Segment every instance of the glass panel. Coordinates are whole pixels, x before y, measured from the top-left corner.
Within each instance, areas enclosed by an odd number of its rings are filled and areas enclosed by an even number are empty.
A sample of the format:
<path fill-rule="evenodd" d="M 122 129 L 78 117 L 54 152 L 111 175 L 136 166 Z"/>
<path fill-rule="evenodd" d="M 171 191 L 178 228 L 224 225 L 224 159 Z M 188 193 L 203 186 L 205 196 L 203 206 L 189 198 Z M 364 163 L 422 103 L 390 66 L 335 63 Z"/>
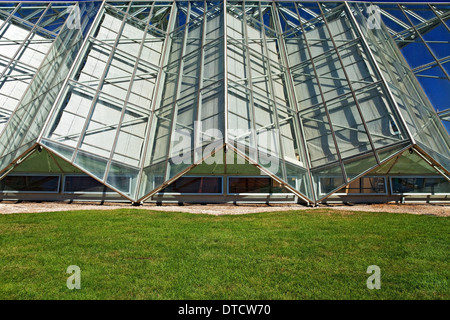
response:
<path fill-rule="evenodd" d="M 330 50 L 334 50 L 333 44 L 330 39 L 330 36 L 326 27 L 324 24 L 322 17 L 318 17 L 318 18 L 310 20 L 307 24 L 303 24 L 305 31 L 305 35 L 309 45 L 312 58 L 316 57 Z"/>
<path fill-rule="evenodd" d="M 157 110 L 153 116 L 151 129 L 151 133 L 147 150 L 147 158 L 145 162 L 146 166 L 164 161 L 165 161 L 168 155 L 169 146 L 171 137 L 170 137 L 172 130 L 172 118 L 174 110 L 173 106 L 171 106 Z"/>
<path fill-rule="evenodd" d="M 372 172 L 379 174 L 438 174 L 438 172 L 418 155 L 412 148 L 411 148 L 396 156 Z"/>
<path fill-rule="evenodd" d="M 344 179 L 341 177 L 320 177 L 319 180 L 319 195 L 323 197 L 324 196 L 329 194 L 336 190 L 337 188 L 345 183 Z"/>
<path fill-rule="evenodd" d="M 230 174 L 245 175 L 260 175 L 262 174 L 259 168 L 252 164 L 247 160 L 242 157 L 242 156 L 237 154 L 230 149 L 226 154 L 226 173 Z"/>
<path fill-rule="evenodd" d="M 58 163 L 56 163 L 52 156 L 51 156 L 47 150 L 43 149 L 40 151 L 35 151 L 16 167 L 14 168 L 12 172 L 23 172 L 44 173 L 62 173 Z"/>
<path fill-rule="evenodd" d="M 253 114 L 247 88 L 235 87 L 228 88 L 228 130 L 230 143 L 241 143 L 250 147 L 255 147 L 255 138 L 252 132 L 254 115 Z"/>
<path fill-rule="evenodd" d="M 311 64 L 304 64 L 299 68 L 292 72 L 294 84 L 299 105 L 303 108 L 307 108 L 318 104 L 322 102 L 320 91 L 316 77 L 315 77 L 313 68 Z"/>
<path fill-rule="evenodd" d="M 392 190 L 393 194 L 446 194 L 450 193 L 450 181 L 449 181 L 443 177 L 392 177 L 391 180 Z"/>
<path fill-rule="evenodd" d="M 331 120 L 336 137 L 337 143 L 341 154 L 341 158 L 345 158 L 367 152 L 372 149 L 365 129 L 353 98 L 348 98 L 333 102 L 328 105 L 328 108 Z"/>
<path fill-rule="evenodd" d="M 450 40 L 450 33 L 448 29 L 442 23 L 431 30 L 422 33 L 423 39 L 426 41 L 428 46 L 431 50 L 437 59 L 441 59 L 448 56 L 448 47 Z"/>
<path fill-rule="evenodd" d="M 115 188 L 126 195 L 131 196 L 129 197 L 134 197 L 136 189 L 139 172 L 139 168 L 134 168 L 120 164 L 121 163 L 112 162 L 110 167 L 108 176 L 106 180 L 106 183 Z"/>
<path fill-rule="evenodd" d="M 308 175 L 307 170 L 303 168 L 286 161 L 285 163 L 286 167 L 287 183 L 305 196 L 309 199 L 313 199 L 312 188 Z"/>
<path fill-rule="evenodd" d="M 359 157 L 355 159 L 345 160 L 344 163 L 344 168 L 346 172 L 348 180 L 350 180 L 362 174 L 368 170 L 373 168 L 377 166 L 377 162 L 373 154 L 369 154 L 364 157 Z"/>
<path fill-rule="evenodd" d="M 450 82 L 444 73 L 441 68 L 437 67 L 430 68 L 424 67 L 422 69 L 415 73 L 416 77 L 422 87 L 426 93 L 435 110 L 439 112 L 444 110 L 448 108 L 448 102 L 450 91 Z M 450 67 L 447 63 L 448 68 L 447 74 L 450 74 Z M 446 67 L 446 64 L 442 65 Z M 450 133 L 450 130 L 446 131 Z"/>
<path fill-rule="evenodd" d="M 162 193 L 169 193 L 192 194 L 222 194 L 222 177 L 189 177 L 183 176 L 172 183 L 164 189 L 159 192 Z"/>
<path fill-rule="evenodd" d="M 258 133 L 258 143 L 259 147 L 257 157 L 258 163 L 261 167 L 265 169 L 270 173 L 278 177 L 283 180 L 285 180 L 284 174 L 285 166 L 284 162 L 280 156 L 282 151 L 279 148 L 279 135 L 278 131 L 274 130 L 265 130 Z M 255 160 L 250 152 L 250 159 Z"/>
<path fill-rule="evenodd" d="M 106 169 L 107 161 L 106 159 L 103 159 L 81 151 L 79 151 L 75 159 L 74 164 L 76 164 L 85 170 L 98 178 L 98 179 L 103 180 L 104 174 Z"/>
<path fill-rule="evenodd" d="M 0 181 L 0 191 L 3 192 L 33 193 L 36 192 L 55 193 L 59 193 L 59 185 L 60 177 L 59 175 L 55 176 L 47 175 L 43 176 L 37 175 L 9 175 Z"/>
<path fill-rule="evenodd" d="M 407 136 L 399 119 L 393 112 L 385 96 L 385 94 L 381 87 L 377 86 L 378 87 L 372 87 L 362 92 L 357 93 L 357 99 L 375 148 L 379 148 L 385 146 L 405 140 Z"/>
<path fill-rule="evenodd" d="M 268 177 L 228 177 L 228 194 L 244 194 L 248 193 L 253 194 L 263 193 L 261 194 L 284 193 L 292 193 L 285 188 L 278 182 Z"/>
<path fill-rule="evenodd" d="M 331 132 L 327 116 L 322 105 L 311 110 L 303 112 L 301 116 L 305 138 L 312 167 L 314 167 L 332 162 L 338 159 L 334 141 Z"/>
<path fill-rule="evenodd" d="M 287 109 L 278 108 L 278 118 L 279 132 L 281 140 L 283 151 L 283 157 L 285 161 L 297 165 L 295 166 L 305 167 L 307 166 L 306 162 L 303 148 L 301 143 L 302 137 L 300 134 L 298 115 L 294 113 Z"/>
<path fill-rule="evenodd" d="M 84 126 L 85 120 L 88 114 L 94 92 L 91 90 L 85 90 L 85 88 L 79 88 L 73 85 L 69 85 L 66 89 L 65 98 L 63 99 L 64 103 L 60 107 L 53 117 L 51 126 L 46 127 L 48 130 L 46 134 L 46 138 L 66 145 L 75 148 Z"/>
<path fill-rule="evenodd" d="M 405 148 L 410 145 L 408 142 L 407 142 L 394 147 L 382 149 L 377 151 L 380 162 L 382 162 L 388 158 L 398 153 Z"/>
<path fill-rule="evenodd" d="M 91 177 L 87 176 L 79 175 L 67 176 L 66 174 L 64 181 L 64 193 L 69 193 L 104 194 L 108 193 L 117 194 L 115 191 L 108 188 L 104 185 Z"/>
<path fill-rule="evenodd" d="M 74 151 L 74 149 L 66 147 L 62 145 L 48 141 L 49 140 L 42 139 L 42 144 L 48 148 L 52 151 L 57 153 L 59 155 L 66 159 L 66 160 L 70 162 L 72 158 Z"/>
<path fill-rule="evenodd" d="M 427 154 L 433 158 L 433 160 L 440 164 L 446 170 L 450 173 L 450 156 L 446 153 L 441 154 L 441 153 L 426 146 L 420 143 L 417 144 L 427 153 Z"/>
<path fill-rule="evenodd" d="M 37 139 L 44 124 L 47 119 L 55 98 L 62 87 L 63 83 L 75 56 L 82 42 L 81 30 L 63 28 L 47 53 L 34 77 L 16 110 L 0 137 L 0 156 L 14 152 L 17 154 L 11 157 L 20 156 L 19 149 L 21 146 L 34 143 Z M 83 26 L 87 26 L 85 22 Z M 4 168 L 3 165 L 0 170 Z"/>
<path fill-rule="evenodd" d="M 326 59 L 315 59 L 314 62 L 318 75 L 320 85 L 322 89 L 325 101 L 328 101 L 342 95 L 352 92 L 345 77 L 345 74 L 340 64 L 337 54 L 330 55 L 326 54 Z"/>
<path fill-rule="evenodd" d="M 2 27 L 0 31 L 1 36 L 2 46 L 0 61 L 0 72 L 1 76 L 0 89 L 0 132 L 2 131 L 12 113 L 18 106 L 21 99 L 31 82 L 39 67 L 44 61 L 45 56 L 50 53 L 50 49 L 54 41 L 54 37 L 48 37 L 48 35 L 37 32 L 30 32 L 30 25 L 27 23 L 20 23 L 12 17 L 6 24 L 7 12 L 14 9 L 15 4 L 10 4 L 10 8 L 1 7 L 0 24 Z M 37 4 L 34 10 L 29 10 L 36 13 L 35 17 L 39 18 L 47 4 L 43 4 L 41 9 L 37 9 Z M 62 5 L 58 12 L 67 9 L 67 5 Z M 33 17 L 31 13 L 23 16 L 25 19 Z M 23 8 L 18 10 L 17 15 L 22 12 Z M 67 17 L 63 13 L 62 18 Z M 50 9 L 47 14 L 52 11 Z"/>
<path fill-rule="evenodd" d="M 222 149 L 219 149 L 214 155 L 214 159 L 209 158 L 189 171 L 189 174 L 223 174 L 226 172 L 225 165 L 225 154 Z"/>
<path fill-rule="evenodd" d="M 120 129 L 120 131 L 117 137 L 117 141 L 113 155 L 113 160 L 134 166 L 138 166 L 142 160 L 144 149 L 143 151 L 143 146 L 145 135 L 149 121 L 149 114 L 145 114 L 127 106 Z"/>
<path fill-rule="evenodd" d="M 286 48 L 288 56 L 288 60 L 291 67 L 293 68 L 303 62 L 310 58 L 305 41 L 304 40 L 303 35 L 299 35 L 295 37 L 285 39 Z M 302 64 L 302 68 L 306 68 L 306 64 Z"/>
<path fill-rule="evenodd" d="M 25 156 L 27 152 L 31 151 L 31 149 L 35 147 L 35 142 L 33 141 L 20 147 L 14 151 L 0 158 L 0 168 L 6 169 L 7 167 L 15 165 L 12 163 Z"/>
<path fill-rule="evenodd" d="M 225 131 L 224 124 L 224 101 L 223 82 L 219 81 L 217 84 L 204 88 L 201 92 L 201 99 L 202 103 L 200 113 L 201 127 L 198 128 L 199 142 L 197 153 L 199 153 L 195 159 L 197 161 L 202 157 L 206 157 L 213 151 L 222 146 L 224 142 L 224 136 Z"/>
<path fill-rule="evenodd" d="M 102 157 L 109 158 L 110 154 L 115 138 L 115 136 L 122 108 L 121 104 L 109 99 L 105 96 L 101 95 L 98 99 L 95 104 L 93 113 L 90 118 L 85 132 L 83 134 L 84 136 L 80 148 L 85 151 Z"/>
<path fill-rule="evenodd" d="M 358 194 L 387 194 L 386 182 L 384 177 L 362 177 L 362 178 L 355 180 L 345 187 L 336 192 L 336 194 L 349 194 L 347 195 Z"/>
<path fill-rule="evenodd" d="M 145 168 L 144 168 L 140 186 L 139 197 L 140 198 L 145 196 L 163 184 L 166 180 L 166 175 L 167 163 L 164 161 Z"/>
<path fill-rule="evenodd" d="M 324 167 L 310 170 L 313 178 L 314 188 L 316 195 L 316 199 L 322 198 L 331 193 L 346 183 L 343 176 L 342 170 L 338 162 Z"/>

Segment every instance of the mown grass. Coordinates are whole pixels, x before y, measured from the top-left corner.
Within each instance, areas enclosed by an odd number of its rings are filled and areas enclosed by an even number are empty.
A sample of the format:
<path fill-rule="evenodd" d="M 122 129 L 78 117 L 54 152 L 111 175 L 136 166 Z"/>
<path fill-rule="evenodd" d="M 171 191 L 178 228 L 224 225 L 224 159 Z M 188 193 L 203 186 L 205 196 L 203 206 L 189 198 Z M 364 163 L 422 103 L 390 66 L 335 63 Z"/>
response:
<path fill-rule="evenodd" d="M 356 213 L 332 211 L 324 209 L 230 216 L 197 215 L 181 213 L 165 213 L 132 209 L 110 211 L 93 211 L 0 215 L 0 299 L 449 299 L 449 219 L 440 217 L 381 213 Z M 378 265 L 381 269 L 381 290 L 369 290 L 366 286 L 368 265 Z M 69 290 L 66 285 L 68 265 L 78 265 L 81 269 L 81 290 Z"/>

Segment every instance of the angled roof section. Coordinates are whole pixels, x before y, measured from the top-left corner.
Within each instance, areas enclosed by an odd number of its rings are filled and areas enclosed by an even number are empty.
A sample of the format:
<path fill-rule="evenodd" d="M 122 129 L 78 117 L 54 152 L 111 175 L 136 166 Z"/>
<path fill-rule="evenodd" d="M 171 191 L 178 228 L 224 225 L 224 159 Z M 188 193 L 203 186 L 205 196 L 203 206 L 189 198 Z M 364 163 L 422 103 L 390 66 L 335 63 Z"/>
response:
<path fill-rule="evenodd" d="M 12 37 L 22 34 L 26 39 L 15 44 L 8 61 L 2 73 L 4 81 L 8 80 L 8 75 L 17 72 L 20 62 L 23 58 L 27 63 L 34 63 L 37 67 L 26 87 L 21 84 L 22 93 L 18 92 L 20 99 L 8 119 L 0 135 L 0 171 L 2 171 L 13 162 L 29 150 L 37 143 L 40 133 L 46 122 L 56 98 L 62 89 L 67 75 L 83 42 L 83 29 L 89 27 L 90 21 L 90 16 L 86 11 L 87 4 L 80 4 L 81 8 L 74 3 L 70 7 L 56 3 L 21 3 L 16 5 L 14 9 L 2 24 L 3 32 L 7 32 L 12 28 Z M 74 28 L 69 17 L 76 9 L 85 14 L 81 15 L 79 28 Z M 39 45 L 47 43 L 46 53 L 34 47 L 35 39 Z M 7 42 L 16 43 L 14 39 L 8 38 Z M 92 2 L 88 8 L 96 9 Z M 42 39 L 48 39 L 49 43 Z"/>

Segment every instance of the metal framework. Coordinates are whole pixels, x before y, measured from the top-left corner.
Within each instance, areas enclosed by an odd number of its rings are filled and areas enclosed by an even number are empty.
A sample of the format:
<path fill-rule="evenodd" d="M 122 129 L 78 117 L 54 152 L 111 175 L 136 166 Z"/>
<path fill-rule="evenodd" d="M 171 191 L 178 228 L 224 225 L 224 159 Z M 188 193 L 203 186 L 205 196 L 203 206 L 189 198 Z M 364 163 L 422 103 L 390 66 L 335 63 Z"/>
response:
<path fill-rule="evenodd" d="M 450 4 L 394 4 L 359 2 L 226 1 L 160 1 L 21 2 L 0 4 L 0 60 L 0 180 L 38 149 L 43 148 L 134 203 L 139 203 L 151 197 L 171 183 L 195 168 L 219 159 L 225 159 L 225 171 L 231 160 L 257 167 L 262 175 L 269 176 L 306 203 L 315 204 L 411 148 L 445 178 L 450 177 L 450 138 L 440 119 L 450 121 L 448 91 L 445 99 L 437 88 L 449 88 Z M 322 177 L 333 177 L 327 194 L 318 191 Z M 378 13 L 382 20 L 378 27 L 370 27 L 368 20 Z M 424 59 L 417 59 L 412 52 L 418 48 L 427 54 Z"/>

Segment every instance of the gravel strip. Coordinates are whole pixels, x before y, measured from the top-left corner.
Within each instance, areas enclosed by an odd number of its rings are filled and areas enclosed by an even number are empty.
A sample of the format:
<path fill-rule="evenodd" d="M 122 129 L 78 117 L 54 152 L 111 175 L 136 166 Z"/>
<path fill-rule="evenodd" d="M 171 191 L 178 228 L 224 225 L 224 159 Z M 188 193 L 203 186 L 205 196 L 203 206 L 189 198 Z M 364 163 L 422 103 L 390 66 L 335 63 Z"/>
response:
<path fill-rule="evenodd" d="M 261 205 L 186 205 L 182 206 L 174 205 L 166 205 L 158 206 L 150 204 L 146 204 L 142 206 L 133 207 L 129 204 L 114 204 L 110 203 L 101 205 L 97 204 L 75 203 L 56 203 L 52 202 L 42 203 L 23 202 L 21 203 L 0 203 L 0 214 L 25 213 L 50 212 L 78 210 L 109 210 L 129 208 L 145 210 L 151 210 L 169 212 L 182 212 L 198 214 L 225 215 L 223 214 L 244 214 L 262 212 L 284 211 L 295 210 L 304 210 L 312 208 L 299 205 L 279 205 L 275 206 Z"/>
<path fill-rule="evenodd" d="M 327 208 L 335 210 L 353 211 L 403 213 L 429 215 L 446 217 L 450 216 L 450 205 L 434 204 L 419 204 L 415 205 L 407 204 L 374 204 L 366 205 L 362 204 L 354 205 L 324 205 L 314 208 L 294 204 L 266 205 L 252 205 L 248 204 L 238 205 L 186 205 L 182 206 L 174 205 L 168 205 L 158 206 L 151 204 L 145 204 L 144 206 L 134 207 L 127 203 L 107 203 L 100 205 L 97 203 L 77 203 L 55 202 L 28 202 L 14 203 L 0 202 L 0 214 L 25 213 L 52 212 L 78 210 L 108 210 L 128 208 L 132 208 L 148 210 L 175 212 L 183 212 L 197 214 L 226 215 L 237 214 L 246 214 L 250 213 L 314 209 Z"/>
<path fill-rule="evenodd" d="M 342 206 L 330 207 L 333 209 L 339 209 L 349 211 L 377 212 L 402 213 L 424 215 L 430 215 L 437 216 L 446 217 L 450 216 L 450 205 L 436 204 L 413 204 L 415 205 L 407 204 L 376 204 L 364 205 L 358 204 L 360 205 L 348 206 Z"/>

